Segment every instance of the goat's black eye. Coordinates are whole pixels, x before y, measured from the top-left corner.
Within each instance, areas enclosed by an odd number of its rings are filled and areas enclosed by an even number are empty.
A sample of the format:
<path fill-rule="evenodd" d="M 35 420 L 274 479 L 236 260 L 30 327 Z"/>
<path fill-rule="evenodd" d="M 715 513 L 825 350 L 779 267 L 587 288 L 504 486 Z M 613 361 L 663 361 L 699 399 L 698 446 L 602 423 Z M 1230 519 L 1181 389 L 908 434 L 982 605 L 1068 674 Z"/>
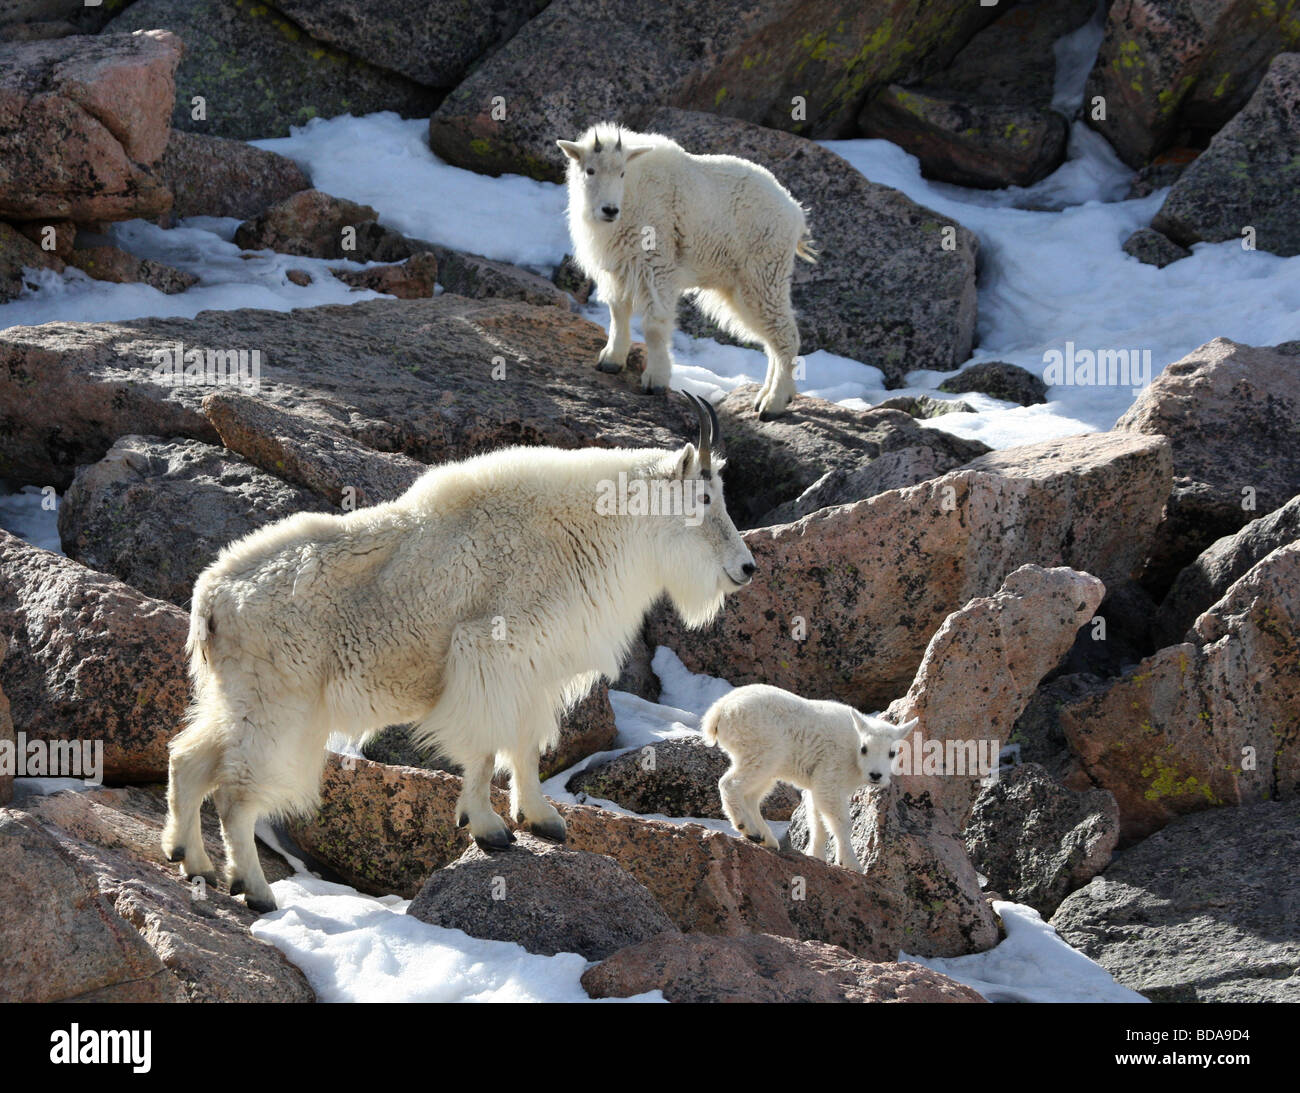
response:
<path fill-rule="evenodd" d="M 620 172 L 620 178 L 626 177 L 625 176 L 625 172 Z"/>
<path fill-rule="evenodd" d="M 595 173 L 594 168 L 586 168 L 586 174 L 589 176 L 593 176 Z"/>
<path fill-rule="evenodd" d="M 895 758 L 898 753 L 892 749 L 889 753 L 889 757 L 891 760 Z"/>
<path fill-rule="evenodd" d="M 701 500 L 704 505 L 709 505 L 711 502 L 711 497 L 708 493 L 702 494 Z"/>

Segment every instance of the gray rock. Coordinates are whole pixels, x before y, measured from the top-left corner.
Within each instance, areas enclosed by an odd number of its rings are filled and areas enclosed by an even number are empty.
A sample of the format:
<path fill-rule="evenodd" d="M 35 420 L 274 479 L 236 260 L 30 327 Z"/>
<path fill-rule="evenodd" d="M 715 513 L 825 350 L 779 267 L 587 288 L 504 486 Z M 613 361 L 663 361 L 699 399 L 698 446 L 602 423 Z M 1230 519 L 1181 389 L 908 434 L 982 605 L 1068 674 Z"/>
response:
<path fill-rule="evenodd" d="M 1085 89 L 1085 104 L 1100 95 L 1106 103 L 1105 119 L 1095 118 L 1089 109 L 1084 115 L 1089 124 L 1105 135 L 1128 166 L 1141 167 L 1167 148 L 1182 146 L 1201 147 L 1243 108 L 1278 52 L 1300 48 L 1300 31 L 1292 8 L 1265 0 L 1119 0 L 1110 5 L 1101 47 Z"/>
<path fill-rule="evenodd" d="M 724 818 L 717 782 L 730 766 L 728 755 L 719 748 L 708 747 L 693 739 L 662 741 L 591 766 L 573 776 L 565 787 L 571 792 L 613 802 L 636 813 L 677 817 Z M 780 782 L 763 801 L 763 815 L 770 819 L 787 820 L 799 802 L 801 793 L 795 788 Z"/>
<path fill-rule="evenodd" d="M 1010 900 L 1033 907 L 1048 919 L 1066 896 L 1106 868 L 1119 837 L 1119 811 L 1113 795 L 1104 790 L 1075 791 L 1055 781 L 1042 767 L 1028 764 L 1017 766 L 979 794 L 962 835 L 975 868 L 987 879 L 988 887 Z"/>
<path fill-rule="evenodd" d="M 464 931 L 474 937 L 517 943 L 530 952 L 545 955 L 574 951 L 592 960 L 602 960 L 622 948 L 678 929 L 649 891 L 608 856 L 550 843 L 521 832 L 515 846 L 506 852 L 489 853 L 472 846 L 458 860 L 433 873 L 407 909 L 407 914 L 426 923 Z"/>
<path fill-rule="evenodd" d="M 961 458 L 938 447 L 907 447 L 882 453 L 868 462 L 852 468 L 839 468 L 829 471 L 792 500 L 774 508 L 760 519 L 759 526 L 769 526 L 793 522 L 820 509 L 835 505 L 849 504 L 878 495 L 889 490 L 905 488 L 940 476 L 964 464 Z"/>
<path fill-rule="evenodd" d="M 569 294 L 549 280 L 515 265 L 435 245 L 432 249 L 439 262 L 438 281 L 447 292 L 472 298 L 496 298 L 518 300 L 539 306 L 554 306 L 568 309 L 572 306 Z"/>
<path fill-rule="evenodd" d="M 1017 403 L 1023 406 L 1045 403 L 1047 388 L 1042 379 L 1022 367 L 1004 362 L 982 362 L 963 370 L 958 374 L 943 381 L 937 389 L 943 392 L 955 394 L 970 392 L 984 393 L 991 397 Z"/>
<path fill-rule="evenodd" d="M 228 543 L 272 521 L 300 511 L 335 511 L 325 501 L 263 472 L 222 449 L 193 440 L 123 436 L 99 462 L 80 468 L 59 506 L 59 529 L 66 555 L 88 566 L 114 575 L 148 595 L 184 606 L 188 603 L 194 579 Z"/>
<path fill-rule="evenodd" d="M 430 121 L 430 145 L 438 155 L 458 166 L 489 174 L 520 173 L 557 182 L 563 177 L 563 157 L 553 143 L 558 136 L 573 138 L 596 119 L 614 118 L 633 128 L 647 128 L 645 115 L 661 105 L 705 111 L 820 137 L 851 135 L 854 115 L 872 91 L 907 74 L 922 76 L 941 67 L 998 10 L 953 0 L 888 9 L 851 0 L 716 0 L 706 5 L 680 0 L 551 0 L 544 10 L 479 66 L 441 102 Z M 497 96 L 504 100 L 504 112 L 489 109 Z M 803 111 L 791 109 L 799 95 Z"/>
<path fill-rule="evenodd" d="M 1140 228 L 1131 234 L 1123 243 L 1123 250 L 1145 264 L 1161 268 L 1190 255 L 1191 251 L 1151 228 Z"/>
<path fill-rule="evenodd" d="M 1285 348 L 1250 347 L 1219 337 L 1166 367 L 1116 423 L 1115 429 L 1168 436 L 1173 444 L 1175 484 L 1142 580 L 1155 595 L 1162 597 L 1179 571 L 1216 540 L 1233 533 L 1257 516 L 1281 507 L 1300 491 L 1300 359 Z"/>
<path fill-rule="evenodd" d="M 924 394 L 919 396 L 898 396 L 884 400 L 876 404 L 872 409 L 898 409 L 915 418 L 928 419 L 956 412 L 974 412 L 973 407 L 961 400 L 940 400 Z"/>
<path fill-rule="evenodd" d="M 1300 494 L 1282 507 L 1245 525 L 1240 531 L 1217 540 L 1180 573 L 1160 606 L 1153 624 L 1161 645 L 1174 644 L 1184 639 L 1199 615 L 1221 598 L 1232 584 L 1272 551 L 1300 538 Z"/>
<path fill-rule="evenodd" d="M 875 886 L 897 891 L 906 910 L 903 917 L 904 948 L 918 956 L 952 956 L 985 950 L 997 943 L 998 928 L 960 835 L 947 816 L 926 797 L 912 798 L 895 782 L 884 790 L 862 790 L 851 803 L 851 838 L 858 857 Z M 788 834 L 790 848 L 802 851 L 807 847 L 806 809 L 802 802 L 793 814 Z M 828 837 L 828 860 L 834 861 L 835 838 Z"/>
<path fill-rule="evenodd" d="M 1060 937 L 1110 971 L 1120 983 L 1160 1002 L 1300 1002 L 1300 846 L 1300 800 L 1212 810 L 1180 819 L 1124 853 L 1101 875 L 1066 899 L 1051 920 Z"/>
<path fill-rule="evenodd" d="M 908 459 L 907 467 L 917 466 L 915 482 L 934 476 L 929 469 L 938 466 L 937 475 L 960 466 L 989 451 L 981 442 L 962 439 L 941 430 L 921 427 L 907 414 L 894 410 L 857 411 L 815 398 L 796 398 L 787 413 L 772 422 L 761 422 L 752 407 L 757 387 L 744 385 L 731 391 L 718 405 L 729 461 L 724 473 L 729 512 L 740 527 L 763 526 L 782 521 L 765 514 L 812 488 L 827 471 L 856 475 L 875 460 L 892 453 L 927 452 Z M 818 507 L 870 495 L 850 494 L 857 483 L 836 483 L 818 491 Z M 900 484 L 907 475 L 890 462 L 891 471 L 881 470 L 878 479 Z"/>
<path fill-rule="evenodd" d="M 1177 243 L 1188 246 L 1197 241 L 1243 240 L 1243 230 L 1250 227 L 1255 248 L 1284 256 L 1300 255 L 1300 198 L 1296 182 L 1296 163 L 1300 155 L 1300 53 L 1278 54 L 1247 105 L 1215 135 L 1208 148 L 1180 175 L 1151 225 Z"/>
<path fill-rule="evenodd" d="M 499 47 L 547 5 L 548 0 L 501 0 L 492 4 L 458 3 L 429 4 L 420 0 L 401 0 L 378 7 L 363 0 L 277 0 L 276 7 L 316 39 L 383 69 L 402 74 L 420 85 L 443 88 L 455 87 L 475 63 Z"/>
<path fill-rule="evenodd" d="M 195 216 L 236 217 L 245 220 L 260 216 L 270 206 L 310 186 L 310 180 L 298 165 L 284 156 L 243 142 L 206 134 L 173 129 L 161 159 L 155 170 L 174 197 L 171 213 L 173 219 Z"/>
<path fill-rule="evenodd" d="M 924 88 L 907 88 L 892 84 L 863 109 L 857 124 L 867 137 L 890 140 L 919 158 L 924 176 L 964 186 L 998 189 L 1010 186 L 1027 186 L 1051 173 L 1063 161 L 1068 137 L 1068 124 L 1065 117 L 1049 108 L 1026 105 L 971 102 L 966 96 Z"/>
<path fill-rule="evenodd" d="M 168 28 L 183 40 L 186 52 L 176 75 L 172 125 L 179 129 L 244 140 L 288 136 L 290 125 L 301 125 L 313 118 L 351 113 L 358 116 L 381 110 L 394 110 L 406 117 L 428 115 L 438 100 L 437 92 L 307 37 L 274 8 L 259 4 L 233 4 L 218 0 L 136 0 L 106 26 L 106 33 L 128 33 L 143 29 Z M 194 119 L 192 99 L 200 95 L 206 100 L 206 119 Z"/>

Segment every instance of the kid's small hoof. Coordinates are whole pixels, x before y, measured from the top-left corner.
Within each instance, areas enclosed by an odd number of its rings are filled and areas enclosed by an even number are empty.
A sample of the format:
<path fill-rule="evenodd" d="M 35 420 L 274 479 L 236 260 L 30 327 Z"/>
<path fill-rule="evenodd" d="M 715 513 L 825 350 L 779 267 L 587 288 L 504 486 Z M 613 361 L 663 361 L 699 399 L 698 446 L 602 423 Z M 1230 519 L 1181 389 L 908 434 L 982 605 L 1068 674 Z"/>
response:
<path fill-rule="evenodd" d="M 456 824 L 457 828 L 464 828 L 469 823 L 467 814 L 462 814 L 457 817 Z"/>
<path fill-rule="evenodd" d="M 246 891 L 245 882 L 239 878 L 234 878 L 230 881 L 229 892 L 232 897 L 242 894 Z"/>
<path fill-rule="evenodd" d="M 167 854 L 167 861 L 171 863 L 182 862 L 186 855 L 185 847 L 179 847 Z"/>
<path fill-rule="evenodd" d="M 645 395 L 658 396 L 665 396 L 667 391 L 667 386 L 659 386 L 651 385 L 651 386 L 642 386 L 641 393 Z"/>
<path fill-rule="evenodd" d="M 540 822 L 528 824 L 528 830 L 533 834 L 539 837 L 555 843 L 566 843 L 567 833 L 565 825 L 562 820 L 548 820 Z"/>
<path fill-rule="evenodd" d="M 197 878 L 201 878 L 207 887 L 215 887 L 218 883 L 216 871 L 210 871 L 192 875 L 187 875 L 186 880 L 191 883 Z"/>
<path fill-rule="evenodd" d="M 759 844 L 763 843 L 764 839 L 762 835 L 754 834 L 749 834 L 745 837 L 750 841 Z"/>
<path fill-rule="evenodd" d="M 778 411 L 767 410 L 759 412 L 759 420 L 763 422 L 769 422 L 777 419 L 783 415 L 783 411 Z"/>
<path fill-rule="evenodd" d="M 278 909 L 274 899 L 268 900 L 262 900 L 251 898 L 246 898 L 246 906 L 250 909 L 260 914 L 272 912 Z"/>
<path fill-rule="evenodd" d="M 596 366 L 597 370 L 607 374 L 617 374 L 623 371 L 624 365 L 609 361 L 599 361 Z"/>

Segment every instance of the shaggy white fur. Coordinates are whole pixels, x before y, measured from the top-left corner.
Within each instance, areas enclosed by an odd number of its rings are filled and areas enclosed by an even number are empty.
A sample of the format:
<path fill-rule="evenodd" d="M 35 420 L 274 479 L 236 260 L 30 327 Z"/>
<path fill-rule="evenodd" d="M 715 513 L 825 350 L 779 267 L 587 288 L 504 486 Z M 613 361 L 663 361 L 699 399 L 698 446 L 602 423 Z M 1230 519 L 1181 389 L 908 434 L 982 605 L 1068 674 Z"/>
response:
<path fill-rule="evenodd" d="M 309 810 L 316 804 L 327 738 L 336 731 L 357 740 L 388 725 L 412 722 L 416 741 L 433 744 L 465 770 L 457 817 L 484 846 L 503 847 L 514 838 L 491 807 L 488 784 L 498 763 L 512 771 L 512 813 L 539 834 L 562 840 L 564 822 L 539 789 L 538 757 L 557 736 L 559 715 L 603 674 L 613 679 L 647 609 L 665 592 L 687 623 L 701 627 L 716 616 L 726 595 L 749 583 L 753 558 L 726 512 L 721 481 L 709 468 L 709 452 L 688 443 L 682 450 L 511 448 L 429 470 L 395 501 L 343 515 L 302 513 L 280 521 L 229 545 L 195 583 L 188 648 L 195 696 L 186 728 L 172 741 L 164 851 L 189 874 L 216 878 L 200 834 L 199 805 L 211 792 L 223 824 L 232 892 L 244 891 L 255 910 L 275 907 L 253 844 L 257 818 Z M 700 502 L 696 519 L 609 510 L 610 483 L 639 480 L 691 488 Z"/>
<path fill-rule="evenodd" d="M 826 831 L 836 839 L 836 864 L 862 871 L 850 838 L 850 798 L 861 785 L 888 786 L 896 743 L 913 730 L 919 719 L 897 726 L 834 701 L 809 700 L 770 685 L 751 685 L 735 689 L 716 702 L 704 715 L 702 726 L 705 744 L 722 746 L 733 762 L 719 783 L 724 811 L 737 830 L 775 850 L 779 844 L 760 812 L 760 802 L 776 781 L 784 781 L 804 790 L 804 803 L 809 831 L 808 854 L 824 860 Z"/>
<path fill-rule="evenodd" d="M 796 392 L 793 369 L 800 342 L 789 292 L 795 257 L 815 261 L 803 208 L 765 167 L 730 155 L 693 155 L 663 135 L 623 131 L 609 123 L 590 128 L 578 141 L 557 141 L 568 159 L 569 221 L 577 262 L 597 284 L 610 309 L 610 338 L 598 357 L 601 370 L 617 372 L 625 365 L 630 343 L 630 319 L 641 314 L 648 352 L 642 387 L 655 393 L 669 386 L 672 364 L 669 348 L 679 296 L 689 291 L 704 312 L 738 338 L 762 344 L 768 356 L 767 376 L 754 406 L 765 420 L 780 415 Z"/>

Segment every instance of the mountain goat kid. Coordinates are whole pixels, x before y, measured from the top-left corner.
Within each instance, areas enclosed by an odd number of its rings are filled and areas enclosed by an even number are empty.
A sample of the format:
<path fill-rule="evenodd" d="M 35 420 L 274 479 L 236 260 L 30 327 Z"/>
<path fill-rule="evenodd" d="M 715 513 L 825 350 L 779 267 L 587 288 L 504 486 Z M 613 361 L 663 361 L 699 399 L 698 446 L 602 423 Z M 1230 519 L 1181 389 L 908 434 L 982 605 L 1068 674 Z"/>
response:
<path fill-rule="evenodd" d="M 915 728 L 919 719 L 897 726 L 834 701 L 808 700 L 774 686 L 751 685 L 735 689 L 714 703 L 701 719 L 705 744 L 721 746 L 731 758 L 731 766 L 718 782 L 724 811 L 735 828 L 752 840 L 776 850 L 779 844 L 760 812 L 759 802 L 777 780 L 801 787 L 809 831 L 808 854 L 824 861 L 826 828 L 836 841 L 836 864 L 862 871 L 850 837 L 850 797 L 862 785 L 888 786 L 895 745 Z"/>
<path fill-rule="evenodd" d="M 592 127 L 578 140 L 556 142 L 568 158 L 569 222 L 577 262 L 596 282 L 610 309 L 610 335 L 598 358 L 601 371 L 618 373 L 627 362 L 632 314 L 642 314 L 648 361 L 641 379 L 643 390 L 658 394 L 669 385 L 672 363 L 669 349 L 679 297 L 688 290 L 705 313 L 738 338 L 763 344 L 768 358 L 767 377 L 754 406 L 764 420 L 781 415 L 796 392 L 792 368 L 800 343 L 789 291 L 795 258 L 815 261 L 804 210 L 770 171 L 755 163 L 730 155 L 692 155 L 664 135 L 626 132 L 609 125 Z"/>
<path fill-rule="evenodd" d="M 200 831 L 200 803 L 211 793 L 222 823 L 230 890 L 260 912 L 276 907 L 253 842 L 257 818 L 308 811 L 317 801 L 327 739 L 336 731 L 357 740 L 387 725 L 412 722 L 415 742 L 435 746 L 464 769 L 455 817 L 484 848 L 503 849 L 515 838 L 490 805 L 490 780 L 498 764 L 512 772 L 511 812 L 539 836 L 563 840 L 565 822 L 540 791 L 538 753 L 557 739 L 559 713 L 586 694 L 601 674 L 613 679 L 647 609 L 665 592 L 688 625 L 704 626 L 718 614 L 725 596 L 749 583 L 756 565 L 728 515 L 712 447 L 718 425 L 710 407 L 692 398 L 700 422 L 698 442 L 678 450 L 509 448 L 431 469 L 394 501 L 340 515 L 300 513 L 257 531 L 225 548 L 194 585 L 188 646 L 194 695 L 187 726 L 171 743 L 165 854 L 188 875 L 216 879 Z"/>

